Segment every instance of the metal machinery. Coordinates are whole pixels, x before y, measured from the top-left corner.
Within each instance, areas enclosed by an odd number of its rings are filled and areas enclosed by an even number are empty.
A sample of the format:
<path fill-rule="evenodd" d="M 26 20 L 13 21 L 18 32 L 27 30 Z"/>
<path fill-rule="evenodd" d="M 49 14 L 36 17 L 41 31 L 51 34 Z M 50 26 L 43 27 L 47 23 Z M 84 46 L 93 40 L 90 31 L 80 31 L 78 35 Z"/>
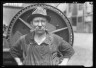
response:
<path fill-rule="evenodd" d="M 36 8 L 39 6 L 40 6 L 47 9 L 47 12 L 50 17 L 51 15 L 51 19 L 52 18 L 50 23 L 47 23 L 47 30 L 48 28 L 49 32 L 52 32 L 60 36 L 65 40 L 71 44 L 73 46 L 74 37 L 73 32 L 72 26 L 71 25 L 69 21 L 65 15 L 58 9 L 52 6 L 44 4 L 34 4 L 36 5 L 31 5 L 26 7 L 21 10 L 14 16 L 9 25 L 8 30 L 7 36 L 8 36 L 7 40 L 9 45 L 9 49 L 10 51 L 10 47 L 14 44 L 12 43 L 16 42 L 19 37 L 30 32 L 30 28 L 31 28 L 29 24 L 29 22 L 28 24 L 26 18 L 27 20 L 27 18 L 34 10 Z M 3 51 L 3 65 L 17 65 L 17 64 L 13 58 L 10 54 L 9 51 Z M 6 53 L 7 55 L 9 57 L 6 57 Z"/>

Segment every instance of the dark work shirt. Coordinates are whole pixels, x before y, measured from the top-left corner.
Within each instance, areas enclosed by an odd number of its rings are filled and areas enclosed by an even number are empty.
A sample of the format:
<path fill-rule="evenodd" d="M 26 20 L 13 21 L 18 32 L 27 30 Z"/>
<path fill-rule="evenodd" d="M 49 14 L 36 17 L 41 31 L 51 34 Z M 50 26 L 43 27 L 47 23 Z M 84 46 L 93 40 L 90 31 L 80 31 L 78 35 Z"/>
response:
<path fill-rule="evenodd" d="M 15 59 L 15 57 L 19 57 L 22 61 L 24 65 L 58 65 L 61 61 L 63 58 L 72 58 L 70 57 L 74 54 L 74 50 L 73 48 L 70 44 L 63 40 L 64 39 L 58 36 L 59 35 L 48 33 L 47 31 L 47 36 L 45 40 L 39 45 L 34 41 L 34 36 L 35 32 L 34 31 L 30 33 L 22 36 L 18 39 L 10 49 L 11 56 L 12 55 Z"/>

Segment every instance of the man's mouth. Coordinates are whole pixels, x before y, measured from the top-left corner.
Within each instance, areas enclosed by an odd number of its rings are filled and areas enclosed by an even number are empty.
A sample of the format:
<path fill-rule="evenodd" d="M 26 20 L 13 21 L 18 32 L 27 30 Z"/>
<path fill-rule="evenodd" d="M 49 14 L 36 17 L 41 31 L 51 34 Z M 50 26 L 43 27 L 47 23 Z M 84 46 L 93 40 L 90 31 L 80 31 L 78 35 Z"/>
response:
<path fill-rule="evenodd" d="M 44 30 L 44 28 L 42 27 L 36 27 L 37 30 Z"/>

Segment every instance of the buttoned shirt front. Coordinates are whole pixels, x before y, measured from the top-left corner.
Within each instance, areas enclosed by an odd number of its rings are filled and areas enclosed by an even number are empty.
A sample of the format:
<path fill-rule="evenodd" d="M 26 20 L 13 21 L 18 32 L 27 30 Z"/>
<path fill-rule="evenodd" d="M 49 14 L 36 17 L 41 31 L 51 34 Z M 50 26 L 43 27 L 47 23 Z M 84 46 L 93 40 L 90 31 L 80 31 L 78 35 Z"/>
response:
<path fill-rule="evenodd" d="M 61 59 L 66 58 L 70 58 L 74 53 L 74 51 L 71 45 L 65 41 L 62 39 L 64 38 L 62 38 L 57 35 L 49 33 L 46 31 L 47 35 L 46 39 L 39 45 L 34 41 L 34 36 L 35 32 L 33 30 L 33 32 L 23 36 L 21 36 L 21 38 L 17 40 L 17 42 L 11 47 L 10 52 L 13 57 L 17 57 L 21 58 L 24 65 L 57 65 L 59 64 Z"/>

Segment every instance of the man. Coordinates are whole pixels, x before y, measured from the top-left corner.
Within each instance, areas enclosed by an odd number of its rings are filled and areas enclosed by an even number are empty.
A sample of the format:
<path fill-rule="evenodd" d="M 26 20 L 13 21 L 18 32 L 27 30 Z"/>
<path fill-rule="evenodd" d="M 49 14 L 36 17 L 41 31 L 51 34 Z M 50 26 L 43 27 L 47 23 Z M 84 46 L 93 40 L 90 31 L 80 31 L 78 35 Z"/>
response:
<path fill-rule="evenodd" d="M 11 54 L 15 59 L 19 66 L 20 65 L 66 65 L 71 56 L 74 54 L 74 51 L 71 45 L 65 41 L 63 40 L 64 39 L 54 34 L 50 33 L 46 30 L 46 23 L 50 22 L 51 18 L 51 17 L 47 15 L 46 9 L 45 9 L 41 7 L 36 7 L 38 8 L 34 11 L 33 11 L 32 15 L 29 16 L 27 20 L 27 22 L 29 22 L 33 28 L 32 29 L 30 33 L 20 37 L 14 45 L 14 46 L 11 47 L 10 52 Z"/>

